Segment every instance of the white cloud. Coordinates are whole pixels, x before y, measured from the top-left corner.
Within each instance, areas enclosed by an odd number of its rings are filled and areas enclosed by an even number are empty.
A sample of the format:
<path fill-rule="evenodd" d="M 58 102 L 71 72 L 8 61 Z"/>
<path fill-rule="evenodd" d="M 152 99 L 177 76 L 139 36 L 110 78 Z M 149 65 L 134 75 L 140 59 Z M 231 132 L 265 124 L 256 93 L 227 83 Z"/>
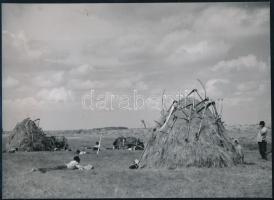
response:
<path fill-rule="evenodd" d="M 236 106 L 240 105 L 244 103 L 249 103 L 253 101 L 255 99 L 252 97 L 248 97 L 242 96 L 244 97 L 233 97 L 225 98 L 224 101 L 224 106 L 230 107 L 232 106 Z"/>
<path fill-rule="evenodd" d="M 218 97 L 222 97 L 224 94 L 224 89 L 230 81 L 226 79 L 211 79 L 207 81 L 205 85 L 207 93 L 208 93 L 208 95 L 214 98 Z"/>
<path fill-rule="evenodd" d="M 258 9 L 254 11 L 250 11 L 247 9 L 238 8 L 232 5 L 233 6 L 213 6 L 209 7 L 201 12 L 200 15 L 194 23 L 193 28 L 197 31 L 202 35 L 207 36 L 211 36 L 220 37 L 232 40 L 237 40 L 246 37 L 254 36 L 265 33 L 269 30 L 269 26 L 266 26 L 269 21 L 269 8 L 264 8 Z"/>
<path fill-rule="evenodd" d="M 264 83 L 260 83 L 257 90 L 255 90 L 255 94 L 260 95 L 264 94 L 265 93 L 269 93 L 270 94 L 271 93 L 270 82 L 266 82 Z"/>
<path fill-rule="evenodd" d="M 155 45 L 155 51 L 160 55 L 164 55 L 169 54 L 173 49 L 175 45 L 175 47 L 179 44 L 181 44 L 185 42 L 190 37 L 191 31 L 186 29 L 183 29 L 183 30 L 171 32 L 163 36 L 163 37 L 160 42 Z"/>
<path fill-rule="evenodd" d="M 207 84 L 209 97 L 217 97 L 231 98 L 231 104 L 241 105 L 245 98 L 254 98 L 254 105 L 267 100 L 263 98 L 256 98 L 259 94 L 266 98 L 270 88 L 270 84 L 257 81 L 270 79 L 268 72 L 271 64 L 266 59 L 269 55 L 269 4 L 264 2 L 262 6 L 251 5 L 247 2 L 246 7 L 237 3 L 203 4 L 170 4 L 132 5 L 124 4 L 114 5 L 23 5 L 16 4 L 3 6 L 3 55 L 4 78 L 10 75 L 18 79 L 19 83 L 14 82 L 9 85 L 20 85 L 15 90 L 5 90 L 5 98 L 18 98 L 23 105 L 34 105 L 36 100 L 39 106 L 43 100 L 49 108 L 62 107 L 64 103 L 54 103 L 68 101 L 73 93 L 76 97 L 77 90 L 85 90 L 93 88 L 118 93 L 122 90 L 133 89 L 141 90 L 145 93 L 155 91 L 161 95 L 162 89 L 166 88 L 168 92 L 194 85 L 189 83 L 197 78 L 209 80 Z M 80 122 L 72 115 L 67 115 L 73 102 L 69 102 L 67 107 L 59 115 L 76 122 L 75 126 L 79 126 Z M 17 113 L 27 113 L 31 109 L 22 107 L 12 114 L 18 117 Z M 248 81 L 255 81 L 258 87 L 252 88 L 255 84 L 248 84 Z M 51 112 L 42 105 L 45 112 L 52 116 Z M 234 118 L 240 110 L 230 115 Z M 31 78 L 27 78 L 23 73 L 28 73 Z M 124 122 L 130 124 L 134 119 Z M 48 124 L 52 126 L 49 117 Z M 227 108 L 233 110 L 229 104 Z M 99 120 L 93 123 L 98 125 Z M 79 110 L 79 116 L 83 113 Z"/>
<path fill-rule="evenodd" d="M 69 73 L 72 75 L 84 75 L 93 70 L 93 67 L 88 64 L 84 64 L 79 66 L 78 67 L 71 69 Z"/>
<path fill-rule="evenodd" d="M 41 49 L 37 49 L 31 48 L 30 43 L 29 45 L 30 40 L 26 35 L 25 31 L 23 30 L 21 30 L 16 33 L 14 33 L 4 30 L 3 33 L 3 45 L 4 49 L 9 50 L 6 52 L 11 52 L 16 53 L 16 57 L 17 56 L 21 59 L 31 60 L 40 58 L 41 57 L 43 53 Z M 6 55 L 5 52 L 7 51 L 3 51 L 4 55 Z M 10 56 L 12 55 L 7 55 Z"/>
<path fill-rule="evenodd" d="M 220 56 L 225 55 L 223 54 L 227 53 L 230 48 L 230 45 L 222 41 L 215 41 L 201 40 L 203 41 L 193 42 L 189 42 L 186 44 L 181 45 L 173 50 L 171 54 L 167 57 L 167 61 L 170 63 L 175 64 L 192 63 L 196 63 L 201 62 L 207 60 L 215 59 Z"/>
<path fill-rule="evenodd" d="M 68 88 L 72 89 L 72 90 L 76 89 L 74 90 L 79 90 L 96 89 L 101 88 L 105 86 L 105 83 L 98 81 L 85 80 L 77 79 L 73 79 L 69 80 L 67 84 Z"/>
<path fill-rule="evenodd" d="M 65 89 L 64 87 L 60 87 L 60 88 L 47 89 L 43 89 L 39 92 L 37 93 L 37 97 L 41 99 L 42 100 L 46 101 L 59 102 L 65 102 L 69 101 L 73 99 L 72 91 L 70 90 Z"/>
<path fill-rule="evenodd" d="M 129 89 L 146 90 L 148 87 L 146 83 L 142 80 L 143 76 L 144 75 L 138 74 L 134 76 L 130 75 L 127 77 L 115 78 L 109 78 L 101 80 L 91 80 L 75 78 L 69 79 L 66 86 L 72 90 L 79 90 L 96 89 L 100 89 L 104 88 L 107 90 L 109 87 L 111 90 L 120 89 Z"/>
<path fill-rule="evenodd" d="M 142 90 L 147 90 L 148 88 L 148 86 L 142 81 L 138 81 L 135 86 L 135 89 L 139 91 Z"/>
<path fill-rule="evenodd" d="M 62 82 L 64 78 L 64 71 L 52 71 L 48 73 L 45 73 L 34 78 L 32 82 L 36 85 L 40 87 L 55 87 L 62 83 Z"/>
<path fill-rule="evenodd" d="M 257 88 L 258 84 L 256 81 L 250 81 L 242 83 L 241 83 L 237 85 L 237 89 L 240 91 L 246 91 L 253 90 Z"/>
<path fill-rule="evenodd" d="M 113 81 L 115 86 L 115 87 L 120 88 L 129 88 L 133 86 L 133 81 L 129 79 L 120 79 L 122 80 Z"/>
<path fill-rule="evenodd" d="M 5 80 L 4 78 L 3 86 L 6 88 L 10 88 L 15 87 L 19 85 L 19 81 L 16 79 L 10 76 L 8 76 Z"/>
<path fill-rule="evenodd" d="M 258 80 L 256 81 L 251 81 L 243 83 L 238 84 L 236 88 L 238 90 L 233 94 L 238 95 L 245 95 L 245 96 L 249 95 L 253 96 L 257 96 L 265 94 L 270 94 L 270 81 L 262 81 Z"/>
<path fill-rule="evenodd" d="M 125 89 L 125 88 L 128 89 L 145 90 L 149 89 L 148 88 L 147 84 L 143 81 L 144 76 L 141 74 L 137 74 L 134 76 L 130 76 L 126 78 L 122 78 L 118 80 L 113 80 L 108 82 L 108 84 L 109 84 L 113 87 Z"/>
<path fill-rule="evenodd" d="M 265 63 L 261 61 L 257 60 L 256 56 L 255 56 L 251 54 L 250 55 L 241 57 L 236 58 L 238 59 L 234 59 L 227 61 L 221 61 L 211 68 L 212 71 L 219 71 L 219 70 L 227 72 L 232 72 L 232 71 L 236 72 L 241 70 L 245 70 L 256 69 L 259 71 L 265 71 L 267 67 L 266 63 Z"/>
<path fill-rule="evenodd" d="M 23 97 L 25 98 L 8 99 L 4 99 L 3 102 L 3 106 L 6 107 L 10 107 L 19 111 L 23 109 L 29 108 L 27 109 L 33 108 L 37 108 L 42 105 L 43 105 L 44 101 L 39 101 L 34 97 Z"/>
<path fill-rule="evenodd" d="M 31 89 L 25 85 L 22 85 L 18 87 L 17 90 L 17 91 L 22 92 L 26 92 Z"/>
<path fill-rule="evenodd" d="M 60 72 L 55 72 L 51 77 L 53 81 L 57 82 L 61 82 L 63 80 L 64 72 L 62 71 L 58 71 Z"/>

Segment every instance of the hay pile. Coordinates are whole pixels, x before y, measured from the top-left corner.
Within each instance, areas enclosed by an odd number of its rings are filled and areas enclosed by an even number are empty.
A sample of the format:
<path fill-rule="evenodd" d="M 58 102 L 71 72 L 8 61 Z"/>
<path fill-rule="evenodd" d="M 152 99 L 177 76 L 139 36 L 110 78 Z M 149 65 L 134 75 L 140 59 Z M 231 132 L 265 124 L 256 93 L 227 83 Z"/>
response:
<path fill-rule="evenodd" d="M 133 137 L 122 137 L 124 136 L 116 138 L 114 142 L 113 143 L 113 149 L 117 149 L 134 148 L 136 150 L 144 150 L 144 144 L 139 138 Z"/>
<path fill-rule="evenodd" d="M 46 136 L 42 129 L 37 126 L 35 122 L 29 118 L 25 118 L 22 122 L 18 123 L 8 137 L 7 145 L 7 149 L 9 150 L 16 149 L 19 151 L 52 151 L 57 148 L 68 148 L 67 140 L 63 139 L 61 140 L 62 144 L 61 145 L 59 139 L 57 138 L 52 136 L 50 137 Z"/>
<path fill-rule="evenodd" d="M 158 127 L 154 129 L 146 147 L 141 157 L 139 164 L 140 168 L 164 168 L 171 169 L 194 166 L 199 167 L 226 167 L 234 165 L 240 162 L 234 146 L 232 142 L 228 137 L 224 126 L 219 114 L 216 112 L 215 102 L 208 100 L 192 98 L 184 98 L 179 101 L 175 101 L 169 110 L 165 111 L 158 123 Z"/>

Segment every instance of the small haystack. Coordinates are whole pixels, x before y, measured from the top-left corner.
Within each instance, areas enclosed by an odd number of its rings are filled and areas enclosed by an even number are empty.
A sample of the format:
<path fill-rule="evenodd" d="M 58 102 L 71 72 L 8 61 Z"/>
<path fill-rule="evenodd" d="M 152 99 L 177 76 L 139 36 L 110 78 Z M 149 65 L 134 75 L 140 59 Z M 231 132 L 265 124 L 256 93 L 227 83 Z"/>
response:
<path fill-rule="evenodd" d="M 29 118 L 25 118 L 22 122 L 18 123 L 10 134 L 8 138 L 7 145 L 7 149 L 9 150 L 16 149 L 19 151 L 52 151 L 57 148 L 66 148 L 68 147 L 67 140 L 63 138 L 62 137 L 61 143 L 63 144 L 60 144 L 60 139 L 52 136 L 50 137 L 46 136 L 42 129 L 38 127 L 38 125 L 34 122 L 38 120 L 33 121 Z"/>
<path fill-rule="evenodd" d="M 174 102 L 167 111 L 163 112 L 162 118 L 157 122 L 158 126 L 154 129 L 146 147 L 141 157 L 139 164 L 139 168 L 164 168 L 171 169 L 194 166 L 199 167 L 226 167 L 234 165 L 241 162 L 236 152 L 234 145 L 227 135 L 225 128 L 216 108 L 214 101 L 210 100 L 206 97 L 204 99 L 199 95 L 197 90 L 192 90 L 198 94 L 199 99 L 188 96 L 179 100 Z"/>
<path fill-rule="evenodd" d="M 144 144 L 139 138 L 133 137 L 122 137 L 124 136 L 116 138 L 114 142 L 113 143 L 113 149 L 118 149 L 133 148 L 135 150 L 143 150 L 144 148 Z"/>

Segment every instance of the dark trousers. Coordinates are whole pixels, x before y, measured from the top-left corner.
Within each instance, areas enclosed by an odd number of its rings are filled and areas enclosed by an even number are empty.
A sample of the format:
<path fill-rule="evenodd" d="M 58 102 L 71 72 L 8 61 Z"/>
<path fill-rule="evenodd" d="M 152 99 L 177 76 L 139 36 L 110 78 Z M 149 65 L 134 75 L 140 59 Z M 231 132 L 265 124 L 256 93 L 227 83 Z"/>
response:
<path fill-rule="evenodd" d="M 56 170 L 60 170 L 67 169 L 67 166 L 65 165 L 61 165 L 54 167 L 42 168 L 38 168 L 38 172 L 39 171 L 43 173 L 48 172 L 46 171 Z"/>
<path fill-rule="evenodd" d="M 267 156 L 266 158 L 267 154 L 266 155 L 267 147 L 267 142 L 265 141 L 261 141 L 263 142 L 258 142 L 259 150 L 260 154 L 263 159 L 267 159 Z"/>

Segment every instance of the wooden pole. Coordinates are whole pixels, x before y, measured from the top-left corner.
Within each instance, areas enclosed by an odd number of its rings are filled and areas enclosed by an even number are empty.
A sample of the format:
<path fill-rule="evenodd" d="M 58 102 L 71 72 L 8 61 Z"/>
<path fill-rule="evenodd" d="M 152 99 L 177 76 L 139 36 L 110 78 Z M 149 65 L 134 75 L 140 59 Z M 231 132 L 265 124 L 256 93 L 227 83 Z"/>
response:
<path fill-rule="evenodd" d="M 204 85 L 200 79 L 197 79 L 197 80 L 201 85 L 203 89 L 205 94 L 205 98 L 204 99 L 207 97 L 206 94 L 206 89 Z"/>
<path fill-rule="evenodd" d="M 144 126 L 145 129 L 146 127 L 146 125 L 144 120 L 141 120 L 141 121 Z"/>
<path fill-rule="evenodd" d="M 97 151 L 97 158 L 98 156 L 101 145 L 102 132 L 101 131 L 100 140 L 99 138 L 99 143 Z"/>
<path fill-rule="evenodd" d="M 174 109 L 176 109 L 175 105 L 173 104 L 170 111 L 169 110 L 169 114 L 168 117 L 167 117 L 165 122 L 161 128 L 158 130 L 163 130 L 163 129 L 166 125 L 168 122 L 170 117 L 173 112 Z"/>

